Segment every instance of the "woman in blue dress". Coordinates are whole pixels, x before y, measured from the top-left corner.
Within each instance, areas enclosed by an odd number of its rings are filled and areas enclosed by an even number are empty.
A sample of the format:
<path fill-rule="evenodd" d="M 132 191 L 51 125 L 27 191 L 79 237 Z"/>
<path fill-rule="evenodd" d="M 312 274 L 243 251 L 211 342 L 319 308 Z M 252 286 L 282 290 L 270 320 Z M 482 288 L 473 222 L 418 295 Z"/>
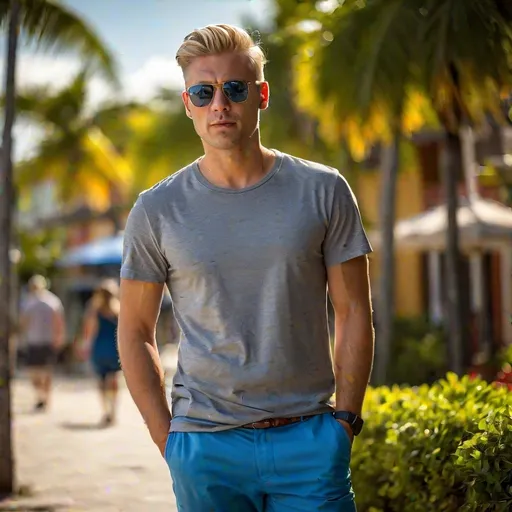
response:
<path fill-rule="evenodd" d="M 118 374 L 121 369 L 117 347 L 117 328 L 119 311 L 118 284 L 113 280 L 105 280 L 99 286 L 88 305 L 84 321 L 84 333 L 85 349 L 88 353 L 94 370 L 99 380 L 99 387 L 103 412 L 102 424 L 107 427 L 115 422 L 116 416 L 118 389 Z"/>

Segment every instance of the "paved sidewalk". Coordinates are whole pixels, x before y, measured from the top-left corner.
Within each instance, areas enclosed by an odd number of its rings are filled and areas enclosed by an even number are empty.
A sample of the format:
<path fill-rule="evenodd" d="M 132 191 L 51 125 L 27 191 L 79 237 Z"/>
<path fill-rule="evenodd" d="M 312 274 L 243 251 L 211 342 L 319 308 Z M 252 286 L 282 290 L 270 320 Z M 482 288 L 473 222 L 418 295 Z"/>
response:
<path fill-rule="evenodd" d="M 78 511 L 119 512 L 171 512 L 176 510 L 168 468 L 150 439 L 146 429 L 125 387 L 121 391 L 118 423 L 114 426 L 106 429 L 96 427 L 101 413 L 95 381 L 88 378 L 58 378 L 55 384 L 52 407 L 45 413 L 32 413 L 33 395 L 27 378 L 19 377 L 14 384 L 14 430 L 18 483 L 23 486 L 29 486 L 33 496 L 9 502 L 10 509 L 6 502 L 0 502 L 0 510 Z M 173 369 L 173 354 L 167 354 L 166 365 L 170 374 Z"/>

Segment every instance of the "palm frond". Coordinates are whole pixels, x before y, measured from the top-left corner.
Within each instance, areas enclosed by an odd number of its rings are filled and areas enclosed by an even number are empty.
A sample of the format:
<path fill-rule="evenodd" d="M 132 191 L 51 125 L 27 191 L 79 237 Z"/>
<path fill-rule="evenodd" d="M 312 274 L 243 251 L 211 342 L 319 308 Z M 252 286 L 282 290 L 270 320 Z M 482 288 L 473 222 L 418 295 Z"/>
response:
<path fill-rule="evenodd" d="M 371 108 L 377 103 L 388 110 L 389 115 L 399 119 L 403 106 L 407 84 L 414 80 L 415 44 L 419 20 L 419 13 L 416 0 L 375 0 L 367 2 L 365 8 L 339 9 L 331 21 L 332 43 L 321 46 L 318 57 L 318 83 L 322 94 L 331 95 L 335 98 L 340 115 L 348 115 L 359 114 L 363 119 L 371 117 Z"/>
<path fill-rule="evenodd" d="M 113 56 L 91 26 L 70 9 L 57 0 L 20 0 L 22 3 L 21 24 L 22 29 L 26 31 L 27 35 L 36 42 L 40 48 L 62 51 L 76 51 L 88 62 L 100 70 L 108 80 L 117 84 L 117 71 L 115 61 Z"/>
<path fill-rule="evenodd" d="M 26 88 L 17 94 L 15 99 L 16 111 L 18 116 L 29 121 L 44 122 L 45 117 L 43 104 L 49 93 L 47 86 L 32 86 L 34 87 Z M 4 109 L 5 98 L 1 97 L 1 105 Z"/>
<path fill-rule="evenodd" d="M 132 176 L 132 172 L 127 162 L 117 151 L 109 139 L 97 127 L 90 127 L 83 140 L 83 144 L 84 152 L 87 156 L 90 162 L 89 172 L 102 176 L 104 180 L 116 185 L 121 190 L 127 190 L 131 182 Z"/>
<path fill-rule="evenodd" d="M 108 124 L 119 119 L 119 117 L 125 118 L 138 110 L 145 108 L 145 106 L 135 101 L 125 102 L 112 101 L 103 105 L 96 111 L 92 114 L 91 121 L 93 124 L 100 127 L 104 124 L 108 125 Z"/>
<path fill-rule="evenodd" d="M 11 0 L 0 0 L 0 28 L 4 29 L 7 25 L 9 20 L 10 6 L 11 8 L 10 1 Z"/>
<path fill-rule="evenodd" d="M 429 97 L 435 110 L 445 125 L 455 130 L 463 115 L 478 123 L 490 111 L 499 112 L 500 97 L 512 90 L 512 16 L 501 0 L 368 0 L 362 8 L 352 5 L 350 9 L 338 8 L 327 20 L 324 29 L 331 31 L 332 41 L 329 45 L 319 40 L 314 49 L 312 73 L 319 88 L 319 99 L 331 104 L 338 117 L 351 119 L 351 130 L 353 121 L 374 124 L 374 129 L 386 116 L 390 123 L 399 118 L 404 129 L 404 112 L 408 112 L 407 125 L 419 125 L 419 117 L 413 115 L 409 105 L 416 93 L 423 93 Z"/>
<path fill-rule="evenodd" d="M 466 0 L 462 3 L 455 0 L 427 0 L 425 6 L 427 13 L 421 34 L 424 54 L 423 58 L 427 84 L 435 107 L 449 127 L 455 131 L 462 115 L 476 122 L 483 117 L 485 111 L 494 110 L 498 113 L 500 93 L 512 89 L 512 17 L 509 10 L 503 2 L 495 0 Z"/>
<path fill-rule="evenodd" d="M 68 163 L 65 156 L 63 156 L 64 144 L 61 139 L 45 139 L 39 146 L 35 155 L 31 158 L 21 162 L 16 166 L 14 176 L 17 184 L 21 190 L 27 190 L 31 188 L 35 185 L 48 180 L 59 181 L 66 175 Z"/>
<path fill-rule="evenodd" d="M 90 124 L 100 129 L 103 134 L 107 137 L 113 146 L 121 156 L 125 153 L 133 135 L 131 124 L 133 117 L 149 109 L 146 105 L 140 105 L 136 102 L 120 103 L 106 103 L 91 115 L 89 122 Z"/>
<path fill-rule="evenodd" d="M 70 84 L 55 93 L 49 91 L 48 87 L 42 87 L 36 86 L 25 88 L 17 97 L 17 107 L 21 114 L 40 123 L 65 132 L 71 130 L 83 120 L 86 96 L 87 94 L 87 72 L 81 71 L 73 80 Z"/>
<path fill-rule="evenodd" d="M 82 191 L 80 196 L 81 202 L 86 204 L 96 211 L 105 211 L 111 203 L 111 183 L 105 181 L 101 175 L 99 176 L 89 172 L 82 172 L 78 173 L 75 186 Z"/>
<path fill-rule="evenodd" d="M 155 94 L 154 99 L 159 102 L 163 102 L 169 107 L 177 107 L 181 108 L 182 105 L 181 94 L 179 91 L 165 87 L 160 87 Z"/>
<path fill-rule="evenodd" d="M 155 110 L 146 117 L 139 125 L 139 131 L 135 141 L 135 145 L 132 149 L 134 157 L 138 162 L 142 172 L 149 172 L 150 167 L 157 166 L 163 161 L 168 169 L 168 174 L 178 170 L 192 158 L 200 156 L 202 148 L 200 140 L 196 134 L 191 121 L 184 113 L 181 107 L 178 111 L 173 107 L 169 109 L 163 109 Z"/>

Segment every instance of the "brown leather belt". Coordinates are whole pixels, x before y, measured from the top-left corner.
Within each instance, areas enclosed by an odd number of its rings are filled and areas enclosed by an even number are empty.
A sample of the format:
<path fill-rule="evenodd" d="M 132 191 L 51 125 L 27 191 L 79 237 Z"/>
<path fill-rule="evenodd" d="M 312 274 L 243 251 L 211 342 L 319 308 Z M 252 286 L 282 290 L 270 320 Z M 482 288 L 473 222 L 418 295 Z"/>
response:
<path fill-rule="evenodd" d="M 242 428 L 262 429 L 266 428 L 279 427 L 289 425 L 298 422 L 307 420 L 313 417 L 315 415 L 310 415 L 306 416 L 302 416 L 286 418 L 271 418 L 243 425 Z"/>

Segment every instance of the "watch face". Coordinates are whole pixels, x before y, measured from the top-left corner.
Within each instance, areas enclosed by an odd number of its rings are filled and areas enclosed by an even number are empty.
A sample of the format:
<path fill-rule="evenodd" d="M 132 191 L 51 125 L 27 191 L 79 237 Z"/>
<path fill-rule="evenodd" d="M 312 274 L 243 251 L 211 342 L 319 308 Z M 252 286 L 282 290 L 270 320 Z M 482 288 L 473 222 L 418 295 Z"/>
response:
<path fill-rule="evenodd" d="M 361 418 L 359 418 L 351 425 L 353 430 L 354 435 L 358 435 L 361 431 L 363 426 L 363 422 Z"/>

